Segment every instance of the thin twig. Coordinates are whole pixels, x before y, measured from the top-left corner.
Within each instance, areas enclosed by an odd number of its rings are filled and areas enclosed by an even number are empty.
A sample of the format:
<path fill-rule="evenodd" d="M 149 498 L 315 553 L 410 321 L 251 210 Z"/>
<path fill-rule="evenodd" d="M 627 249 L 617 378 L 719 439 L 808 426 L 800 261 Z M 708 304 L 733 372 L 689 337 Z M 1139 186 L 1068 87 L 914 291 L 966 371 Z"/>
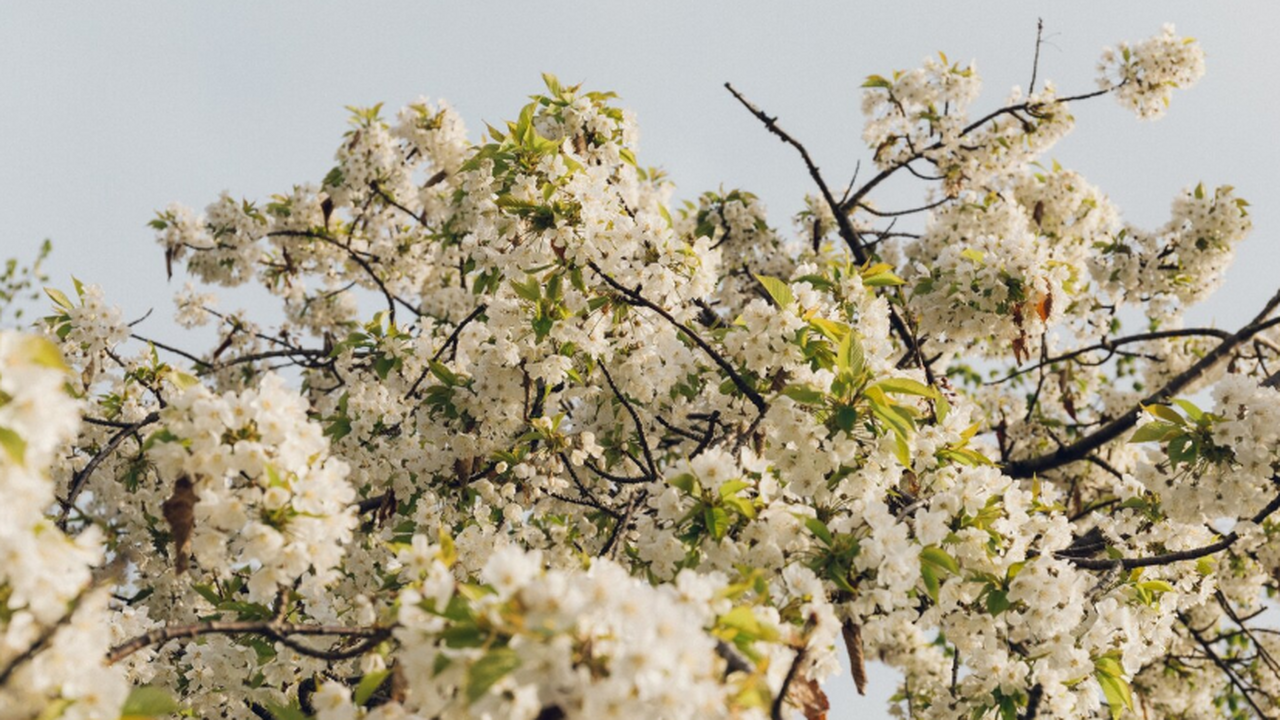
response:
<path fill-rule="evenodd" d="M 1028 92 L 1029 96 L 1034 94 L 1037 78 L 1041 46 L 1042 47 L 1044 23 L 1042 18 L 1037 18 L 1037 28 L 1032 72 Z"/>

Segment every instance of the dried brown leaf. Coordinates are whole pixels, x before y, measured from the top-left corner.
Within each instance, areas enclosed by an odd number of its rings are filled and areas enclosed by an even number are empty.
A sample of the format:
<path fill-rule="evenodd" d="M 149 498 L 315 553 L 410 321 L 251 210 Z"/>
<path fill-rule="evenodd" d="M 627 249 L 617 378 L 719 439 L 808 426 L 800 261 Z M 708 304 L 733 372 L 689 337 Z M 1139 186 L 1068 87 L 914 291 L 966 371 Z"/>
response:
<path fill-rule="evenodd" d="M 796 677 L 788 689 L 788 701 L 792 704 L 801 709 L 806 720 L 826 720 L 827 712 L 830 708 L 829 700 L 818 682 L 808 678 L 802 678 Z"/>
<path fill-rule="evenodd" d="M 172 494 L 162 505 L 163 515 L 170 528 L 175 548 L 174 566 L 177 574 L 185 573 L 188 568 L 191 550 L 191 538 L 194 527 L 194 506 L 198 499 L 191 479 L 184 475 L 175 480 Z"/>
<path fill-rule="evenodd" d="M 845 620 L 842 626 L 842 631 L 850 661 L 851 673 L 859 695 L 866 695 L 867 679 L 864 651 L 862 642 L 860 625 L 850 620 Z"/>

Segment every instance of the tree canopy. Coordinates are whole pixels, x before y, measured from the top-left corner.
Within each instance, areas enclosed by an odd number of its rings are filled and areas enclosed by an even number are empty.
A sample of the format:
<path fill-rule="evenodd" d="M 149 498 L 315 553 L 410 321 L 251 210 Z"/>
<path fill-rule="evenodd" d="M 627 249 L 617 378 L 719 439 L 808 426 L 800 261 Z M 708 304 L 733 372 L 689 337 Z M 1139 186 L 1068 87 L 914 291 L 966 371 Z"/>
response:
<path fill-rule="evenodd" d="M 910 718 L 1275 716 L 1280 695 L 1279 635 L 1255 620 L 1280 585 L 1280 378 L 1279 291 L 1241 328 L 1191 327 L 1183 315 L 1213 292 L 1250 228 L 1248 205 L 1232 188 L 1188 184 L 1157 229 L 1133 227 L 1099 187 L 1046 155 L 1074 126 L 1073 105 L 1109 95 L 1142 120 L 1155 120 L 1205 72 L 1202 48 L 1168 27 L 1152 38 L 1103 51 L 1096 87 L 1069 94 L 1036 79 L 990 111 L 977 111 L 979 73 L 938 53 L 917 68 L 866 77 L 862 103 L 867 163 L 847 185 L 824 175 L 802 142 L 731 84 L 725 89 L 808 169 L 815 189 L 784 232 L 749 191 L 723 188 L 677 204 L 667 175 L 639 160 L 634 119 L 613 94 L 563 84 L 552 75 L 510 123 L 487 128 L 477 144 L 447 102 L 419 99 L 394 112 L 355 106 L 328 175 L 259 201 L 221 195 L 201 213 L 173 204 L 150 221 L 172 275 L 190 278 L 174 302 L 181 325 L 212 327 L 217 341 L 205 351 L 147 333 L 87 282 L 45 289 L 52 312 L 31 328 L 0 332 L 0 719 L 203 717 L 339 720 L 419 718 L 819 718 L 834 711 L 822 689 L 846 657 L 860 692 L 871 660 L 901 672 L 895 711 Z M 250 284 L 278 299 L 280 323 L 258 311 L 222 309 L 212 288 Z M 11 263 L 0 279 L 0 321 L 31 288 L 41 272 Z M 886 208 L 876 198 L 888 179 L 918 183 L 919 205 Z"/>

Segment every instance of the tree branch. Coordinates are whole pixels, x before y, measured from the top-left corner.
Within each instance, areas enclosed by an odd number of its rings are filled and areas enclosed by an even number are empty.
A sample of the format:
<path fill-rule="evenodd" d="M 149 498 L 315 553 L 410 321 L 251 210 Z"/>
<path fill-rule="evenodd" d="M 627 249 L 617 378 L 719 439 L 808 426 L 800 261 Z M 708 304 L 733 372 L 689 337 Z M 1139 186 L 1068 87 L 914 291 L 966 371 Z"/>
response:
<path fill-rule="evenodd" d="M 1119 564 L 1122 568 L 1127 569 L 1171 564 L 1177 562 L 1197 559 L 1223 551 L 1229 548 L 1239 540 L 1239 534 L 1234 530 L 1215 542 L 1198 548 L 1161 554 L 1155 556 L 1117 559 L 1101 558 L 1096 559 L 1071 557 L 1062 553 L 1057 554 L 1083 569 L 1104 570 L 1112 568 Z M 1280 508 L 1280 495 L 1277 495 L 1260 511 L 1249 519 L 1251 523 L 1260 524 Z"/>
<path fill-rule="evenodd" d="M 159 628 L 134 638 L 111 649 L 107 657 L 108 664 L 114 664 L 134 653 L 152 645 L 161 645 L 174 639 L 189 639 L 204 635 L 215 634 L 231 635 L 250 634 L 263 635 L 283 644 L 302 654 L 326 660 L 339 660 L 357 656 L 371 649 L 391 635 L 392 628 L 381 626 L 329 626 L 303 625 L 272 621 L 212 621 Z M 364 638 L 365 642 L 351 648 L 327 651 L 316 649 L 300 643 L 291 636 L 331 636 Z"/>
<path fill-rule="evenodd" d="M 66 498 L 61 501 L 62 507 L 62 513 L 59 520 L 59 525 L 64 523 L 76 499 L 91 476 L 105 459 L 118 448 L 125 438 L 142 428 L 158 421 L 160 416 L 158 412 L 151 412 L 141 420 L 125 426 L 114 435 L 102 449 L 98 451 L 80 471 L 74 474 Z"/>
<path fill-rule="evenodd" d="M 1037 474 L 1081 459 L 1103 445 L 1115 439 L 1135 425 L 1141 415 L 1144 406 L 1166 402 L 1214 366 L 1236 347 L 1266 327 L 1265 319 L 1280 303 L 1280 292 L 1276 292 L 1254 320 L 1226 339 L 1197 362 L 1120 416 L 1109 422 L 1091 434 L 1045 455 L 1009 462 L 1005 471 L 1014 478 L 1027 478 Z"/>
<path fill-rule="evenodd" d="M 629 304 L 644 307 L 655 312 L 684 333 L 701 349 L 729 376 L 734 384 L 745 395 L 762 415 L 767 408 L 767 403 L 757 390 L 750 385 L 727 360 L 696 333 L 678 320 L 663 308 L 644 297 L 637 289 L 628 289 L 602 270 L 593 260 L 588 266 L 594 271 L 609 285 L 621 294 L 624 300 Z"/>
<path fill-rule="evenodd" d="M 858 234 L 848 216 L 847 208 L 851 208 L 861 199 L 861 195 L 856 195 L 844 204 L 836 201 L 805 147 L 777 125 L 777 118 L 769 116 L 739 93 L 730 83 L 726 82 L 725 87 L 742 105 L 765 125 L 766 129 L 797 150 L 831 210 L 836 221 L 838 234 L 843 239 L 858 263 L 865 265 L 870 258 L 861 242 Z M 924 372 L 930 385 L 934 384 L 933 372 L 924 361 L 916 337 L 899 314 L 896 307 L 889 303 L 891 325 Z M 898 289 L 898 299 L 902 301 L 902 292 Z"/>

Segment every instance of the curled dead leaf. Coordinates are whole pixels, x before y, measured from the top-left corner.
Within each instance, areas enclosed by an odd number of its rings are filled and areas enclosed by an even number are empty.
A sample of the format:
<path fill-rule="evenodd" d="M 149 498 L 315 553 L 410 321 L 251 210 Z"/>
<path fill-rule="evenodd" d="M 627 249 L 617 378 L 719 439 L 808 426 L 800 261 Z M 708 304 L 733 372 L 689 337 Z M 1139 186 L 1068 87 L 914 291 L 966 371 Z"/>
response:
<path fill-rule="evenodd" d="M 866 695 L 867 679 L 864 651 L 862 642 L 860 625 L 850 620 L 845 620 L 842 625 L 842 632 L 850 662 L 851 673 L 859 695 Z"/>
<path fill-rule="evenodd" d="M 1053 303 L 1053 297 L 1051 292 L 1045 295 L 1037 304 L 1036 310 L 1038 315 L 1042 322 L 1046 322 L 1052 313 Z"/>
<path fill-rule="evenodd" d="M 825 720 L 830 706 L 828 698 L 821 688 L 819 683 L 809 678 L 796 678 L 789 687 L 787 700 L 801 710 L 806 720 Z"/>

